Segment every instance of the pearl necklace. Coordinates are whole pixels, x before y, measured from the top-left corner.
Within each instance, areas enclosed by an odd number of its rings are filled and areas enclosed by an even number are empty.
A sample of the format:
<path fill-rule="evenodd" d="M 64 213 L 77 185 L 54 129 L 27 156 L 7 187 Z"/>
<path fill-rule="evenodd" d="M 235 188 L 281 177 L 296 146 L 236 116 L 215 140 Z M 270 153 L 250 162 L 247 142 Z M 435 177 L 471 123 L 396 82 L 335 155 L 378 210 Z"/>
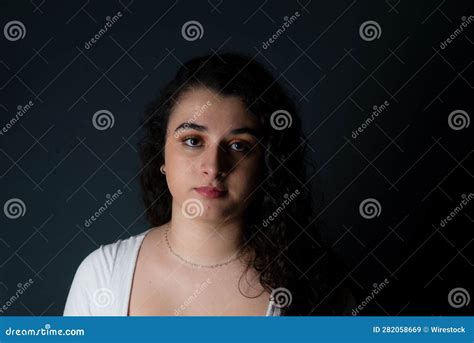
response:
<path fill-rule="evenodd" d="M 232 262 L 238 258 L 238 254 L 237 256 L 232 258 L 225 262 L 215 264 L 211 265 L 203 265 L 191 262 L 185 259 L 176 253 L 171 247 L 168 240 L 168 233 L 169 229 L 168 228 L 165 232 L 165 239 L 170 252 L 177 257 L 182 261 L 197 268 L 215 268 L 226 265 Z"/>

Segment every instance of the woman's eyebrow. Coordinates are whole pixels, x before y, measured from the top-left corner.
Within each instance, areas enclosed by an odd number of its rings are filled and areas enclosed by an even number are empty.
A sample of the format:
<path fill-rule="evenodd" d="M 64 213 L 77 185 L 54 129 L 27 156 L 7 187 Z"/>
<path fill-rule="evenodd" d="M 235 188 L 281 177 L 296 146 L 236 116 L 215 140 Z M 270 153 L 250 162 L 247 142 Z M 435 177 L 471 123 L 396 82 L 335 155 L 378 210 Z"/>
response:
<path fill-rule="evenodd" d="M 192 123 L 191 123 L 186 122 L 182 123 L 176 128 L 174 132 L 176 133 L 176 132 L 189 129 L 193 129 L 199 131 L 207 131 L 208 129 L 207 127 L 200 125 Z"/>
<path fill-rule="evenodd" d="M 191 130 L 191 129 L 199 131 L 206 132 L 208 131 L 208 127 L 193 123 L 184 122 L 179 125 L 178 126 L 175 130 L 175 133 L 182 130 Z M 258 139 L 260 135 L 259 134 L 259 130 L 258 130 L 254 128 L 247 127 L 243 127 L 241 128 L 234 129 L 229 132 L 229 133 L 234 135 L 247 133 L 248 134 L 252 135 Z"/>

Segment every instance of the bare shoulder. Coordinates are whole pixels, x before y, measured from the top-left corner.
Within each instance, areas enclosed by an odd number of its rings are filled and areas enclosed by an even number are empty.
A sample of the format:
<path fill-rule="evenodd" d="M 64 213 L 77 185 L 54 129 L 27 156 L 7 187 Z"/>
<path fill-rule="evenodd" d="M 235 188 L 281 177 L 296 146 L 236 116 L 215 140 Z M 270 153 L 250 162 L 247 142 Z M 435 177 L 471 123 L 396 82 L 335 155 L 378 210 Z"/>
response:
<path fill-rule="evenodd" d="M 136 262 L 135 272 L 135 276 L 142 277 L 148 273 L 153 272 L 153 275 L 159 275 L 167 270 L 168 257 L 166 253 L 166 244 L 164 235 L 166 224 L 150 228 L 144 237 L 139 249 Z"/>
<path fill-rule="evenodd" d="M 165 228 L 162 226 L 151 229 L 145 237 L 138 255 L 133 281 L 129 306 L 129 315 L 264 315 L 268 307 L 269 296 L 253 283 L 254 278 L 252 272 L 241 280 L 243 268 L 239 266 L 225 268 L 221 270 L 210 270 L 194 269 L 184 264 L 169 253 L 164 236 Z"/>
<path fill-rule="evenodd" d="M 163 248 L 165 245 L 164 235 L 165 229 L 166 224 L 159 226 L 153 227 L 148 231 L 143 239 L 139 252 L 138 258 L 140 259 L 144 257 L 156 257 L 156 253 L 162 252 Z"/>

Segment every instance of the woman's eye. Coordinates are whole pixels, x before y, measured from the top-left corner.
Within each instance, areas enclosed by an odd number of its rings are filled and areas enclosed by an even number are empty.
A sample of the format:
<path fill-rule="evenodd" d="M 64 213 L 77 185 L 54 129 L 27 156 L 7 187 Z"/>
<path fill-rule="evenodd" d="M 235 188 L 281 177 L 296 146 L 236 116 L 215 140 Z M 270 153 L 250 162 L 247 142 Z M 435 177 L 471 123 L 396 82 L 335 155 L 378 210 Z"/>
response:
<path fill-rule="evenodd" d="M 202 143 L 200 138 L 196 137 L 187 137 L 182 140 L 183 144 L 188 147 L 193 148 L 197 148 L 202 146 Z M 249 145 L 243 142 L 235 142 L 230 144 L 230 148 L 234 151 L 239 152 L 247 152 L 249 149 Z"/>
<path fill-rule="evenodd" d="M 240 142 L 235 142 L 231 144 L 232 149 L 239 152 L 245 152 L 249 150 L 249 148 L 247 144 Z"/>
<path fill-rule="evenodd" d="M 183 142 L 186 146 L 193 147 L 197 147 L 200 145 L 198 145 L 200 141 L 197 137 L 188 137 L 183 140 Z"/>

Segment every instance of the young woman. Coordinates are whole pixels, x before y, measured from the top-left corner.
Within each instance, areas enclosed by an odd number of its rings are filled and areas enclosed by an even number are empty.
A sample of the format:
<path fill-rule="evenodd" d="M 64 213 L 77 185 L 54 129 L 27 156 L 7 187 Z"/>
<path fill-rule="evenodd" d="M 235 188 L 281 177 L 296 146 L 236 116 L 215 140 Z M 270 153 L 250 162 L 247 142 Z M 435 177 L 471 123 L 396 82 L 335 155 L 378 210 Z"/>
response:
<path fill-rule="evenodd" d="M 278 82 L 257 61 L 234 53 L 193 58 L 180 68 L 174 79 L 165 86 L 158 98 L 148 106 L 143 121 L 145 132 L 140 144 L 142 167 L 140 176 L 146 213 L 151 228 L 141 234 L 100 247 L 83 261 L 77 271 L 66 304 L 64 315 L 230 315 L 255 316 L 348 314 L 351 309 L 351 296 L 341 284 L 341 269 L 333 261 L 331 250 L 323 247 L 306 173 L 305 151 L 306 143 L 295 106 Z"/>

